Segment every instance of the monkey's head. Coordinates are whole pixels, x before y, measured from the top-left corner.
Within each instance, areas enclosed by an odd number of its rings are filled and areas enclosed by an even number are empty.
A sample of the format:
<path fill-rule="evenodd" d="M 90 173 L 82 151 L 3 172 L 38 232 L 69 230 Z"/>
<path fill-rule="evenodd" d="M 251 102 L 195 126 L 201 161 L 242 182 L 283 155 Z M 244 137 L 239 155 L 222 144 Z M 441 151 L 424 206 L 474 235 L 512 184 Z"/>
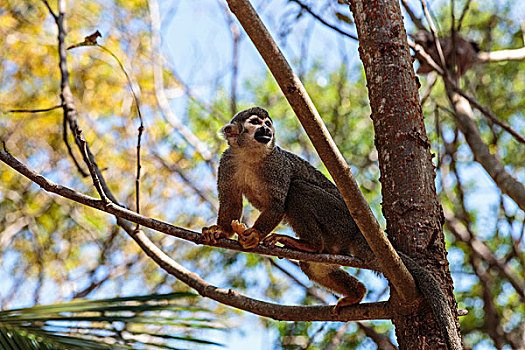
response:
<path fill-rule="evenodd" d="M 265 151 L 269 151 L 274 148 L 275 143 L 273 122 L 267 111 L 259 107 L 254 107 L 237 113 L 228 124 L 221 129 L 231 149 L 240 149 Z"/>

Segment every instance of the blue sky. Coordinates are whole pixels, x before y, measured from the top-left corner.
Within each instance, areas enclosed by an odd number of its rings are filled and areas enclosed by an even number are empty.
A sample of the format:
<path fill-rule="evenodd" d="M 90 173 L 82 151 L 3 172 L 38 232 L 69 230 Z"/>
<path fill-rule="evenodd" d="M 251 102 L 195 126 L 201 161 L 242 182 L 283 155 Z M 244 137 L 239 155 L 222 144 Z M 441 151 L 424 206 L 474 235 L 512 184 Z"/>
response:
<path fill-rule="evenodd" d="M 224 14 L 218 0 L 178 1 L 161 1 L 163 44 L 163 51 L 169 63 L 202 99 L 209 100 L 217 84 L 229 85 L 230 78 L 229 71 L 231 59 L 231 41 Z M 346 53 L 349 62 L 357 67 L 360 63 L 357 50 L 357 42 L 349 39 L 344 39 L 311 20 L 302 21 L 294 29 L 285 41 L 277 40 L 283 52 L 292 65 L 297 70 L 297 57 L 301 56 L 300 37 L 309 33 L 313 36 L 308 47 L 306 65 L 312 65 L 315 59 L 322 59 L 328 69 L 338 66 L 341 59 L 341 53 Z M 262 326 L 258 317 L 244 312 L 242 317 L 236 317 L 232 319 L 233 326 L 238 326 L 229 334 L 218 334 L 216 340 L 226 344 L 228 349 L 236 349 L 265 350 L 274 348 L 272 342 L 276 335 Z M 240 99 L 249 99 L 250 95 L 242 92 L 243 81 L 249 78 L 262 77 L 266 74 L 266 66 L 247 36 L 243 35 L 240 50 L 240 75 L 239 79 Z M 497 203 L 498 195 L 491 180 L 479 165 L 464 170 L 469 178 L 480 188 L 479 193 L 469 199 L 467 204 L 489 214 L 491 206 Z M 286 16 L 287 10 L 295 7 L 284 0 L 253 0 L 256 9 L 263 7 L 262 16 L 274 38 L 278 38 L 278 30 Z M 182 96 L 172 99 L 171 103 L 180 116 L 185 116 L 186 98 Z M 0 279 L 5 281 L 5 271 L 11 271 L 12 255 L 6 254 L 3 258 Z M 517 18 L 522 18 L 525 11 L 525 2 L 517 2 L 516 9 L 513 14 Z M 486 214 L 487 219 L 480 227 L 480 235 L 484 230 L 493 228 L 492 221 L 496 219 Z M 456 283 L 456 289 L 468 288 L 470 284 Z M 453 251 L 449 256 L 450 259 L 460 259 Z M 418 2 L 413 2 L 413 8 L 419 10 Z M 306 277 L 302 276 L 302 282 L 309 283 Z M 437 1 L 429 3 L 437 6 Z M 9 288 L 4 283 L 2 289 Z"/>

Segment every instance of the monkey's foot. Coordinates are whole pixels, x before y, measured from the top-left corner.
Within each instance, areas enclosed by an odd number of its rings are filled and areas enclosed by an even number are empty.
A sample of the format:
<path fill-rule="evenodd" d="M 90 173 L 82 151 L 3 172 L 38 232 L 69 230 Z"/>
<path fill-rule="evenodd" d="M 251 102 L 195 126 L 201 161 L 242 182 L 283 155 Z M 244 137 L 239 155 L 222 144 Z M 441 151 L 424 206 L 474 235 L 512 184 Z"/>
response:
<path fill-rule="evenodd" d="M 247 228 L 245 224 L 242 223 L 237 220 L 232 220 L 231 225 L 233 232 L 240 236 L 241 235 L 242 235 L 244 231 L 246 231 Z"/>
<path fill-rule="evenodd" d="M 246 230 L 240 234 L 238 236 L 238 240 L 241 245 L 244 249 L 251 249 L 257 246 L 259 243 L 261 239 L 261 232 L 256 229 L 252 227 Z"/>
<path fill-rule="evenodd" d="M 264 239 L 263 244 L 268 247 L 275 247 L 275 243 L 281 243 L 284 247 L 297 249 L 308 252 L 318 253 L 319 249 L 313 246 L 309 243 L 305 241 L 288 236 L 279 234 L 272 234 Z"/>
<path fill-rule="evenodd" d="M 222 238 L 229 238 L 231 235 L 224 231 L 222 227 L 217 225 L 213 225 L 211 226 L 202 228 L 202 235 L 206 243 L 210 243 L 215 244 L 217 239 Z"/>
<path fill-rule="evenodd" d="M 357 292 L 355 296 L 346 296 L 339 299 L 337 303 L 333 308 L 333 312 L 338 315 L 340 311 L 341 308 L 359 303 L 363 298 L 366 292 L 366 288 L 363 288 L 363 290 L 355 291 Z"/>

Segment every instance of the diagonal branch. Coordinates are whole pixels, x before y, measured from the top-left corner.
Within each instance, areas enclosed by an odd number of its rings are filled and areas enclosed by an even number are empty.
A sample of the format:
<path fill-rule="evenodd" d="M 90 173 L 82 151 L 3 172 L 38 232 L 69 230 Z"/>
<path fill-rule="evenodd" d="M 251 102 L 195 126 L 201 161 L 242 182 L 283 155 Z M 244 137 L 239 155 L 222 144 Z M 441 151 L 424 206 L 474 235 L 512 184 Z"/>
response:
<path fill-rule="evenodd" d="M 416 53 L 422 59 L 440 75 L 442 76 L 446 84 L 447 84 L 457 93 L 467 100 L 487 118 L 500 127 L 509 133 L 519 142 L 525 144 L 525 137 L 500 120 L 488 109 L 480 104 L 476 99 L 465 92 L 450 78 L 445 70 L 441 68 L 425 50 L 421 45 L 409 40 L 409 45 Z"/>
<path fill-rule="evenodd" d="M 342 156 L 304 87 L 289 65 L 275 42 L 262 22 L 255 10 L 247 0 L 228 0 L 229 7 L 236 16 L 263 58 L 307 133 L 320 157 L 335 181 L 343 196 L 351 214 L 373 251 L 386 277 L 393 285 L 402 298 L 406 300 L 415 300 L 418 294 L 413 277 L 406 268 L 380 226 L 363 196 L 349 166 Z"/>
<path fill-rule="evenodd" d="M 411 43 L 411 47 L 419 53 L 443 78 L 449 92 L 449 97 L 454 108 L 454 115 L 463 134 L 477 162 L 481 164 L 497 185 L 503 192 L 516 202 L 521 209 L 525 211 L 525 186 L 506 171 L 502 163 L 495 155 L 491 153 L 489 148 L 482 138 L 480 134 L 479 130 L 474 121 L 471 104 L 478 109 L 485 115 L 491 115 L 494 122 L 499 121 L 497 124 L 501 126 L 505 125 L 504 129 L 508 131 L 520 142 L 524 142 L 525 139 L 490 113 L 486 108 L 484 108 L 472 97 L 463 92 L 433 60 L 424 50 L 420 45 Z"/>
<path fill-rule="evenodd" d="M 481 137 L 478 127 L 474 121 L 472 109 L 468 100 L 459 94 L 449 90 L 449 98 L 454 108 L 454 115 L 458 123 L 459 127 L 471 149 L 477 162 L 479 162 L 491 177 L 499 188 L 506 194 L 515 201 L 518 206 L 525 211 L 525 186 L 505 170 L 503 165 L 496 155 L 492 154 L 488 146 Z"/>
<path fill-rule="evenodd" d="M 147 217 L 127 209 L 118 205 L 113 202 L 106 203 L 102 200 L 86 195 L 64 186 L 59 185 L 49 180 L 29 169 L 5 150 L 0 150 L 0 160 L 8 165 L 37 184 L 45 190 L 98 210 L 114 215 L 119 218 L 133 222 L 168 235 L 192 242 L 196 244 L 208 245 L 238 251 L 246 252 L 237 241 L 228 239 L 218 239 L 216 244 L 212 245 L 206 243 L 201 234 L 196 232 L 172 225 L 168 223 Z M 345 255 L 317 254 L 286 248 L 278 248 L 280 247 L 269 248 L 261 245 L 247 252 L 289 259 L 315 262 L 360 268 L 370 268 L 366 263 L 355 257 Z"/>
<path fill-rule="evenodd" d="M 54 18 L 55 22 L 57 21 L 58 17 L 56 14 L 52 9 L 50 5 L 47 0 L 42 0 L 43 4 L 44 3 L 52 17 Z"/>
<path fill-rule="evenodd" d="M 420 18 L 417 17 L 414 12 L 408 4 L 408 0 L 401 0 L 401 3 L 414 24 L 420 31 L 427 31 L 427 30 Z"/>
<path fill-rule="evenodd" d="M 107 203 L 53 182 L 25 166 L 5 150 L 0 150 L 0 160 L 41 187 L 45 190 L 93 208 L 107 212 L 116 216 L 119 223 L 124 229 L 137 243 L 148 256 L 169 273 L 197 291 L 203 296 L 208 297 L 221 303 L 260 315 L 278 320 L 297 321 L 342 321 L 380 319 L 389 319 L 391 314 L 389 303 L 385 302 L 359 304 L 342 309 L 339 314 L 334 314 L 332 306 L 285 306 L 261 301 L 244 296 L 232 290 L 221 289 L 209 284 L 197 275 L 186 269 L 168 256 L 147 237 L 143 231 L 133 229 L 127 220 L 155 229 L 162 228 L 161 232 L 189 238 L 193 236 L 199 240 L 202 236 L 197 233 L 170 225 L 160 221 L 146 217 L 111 203 Z M 270 254 L 277 256 L 287 256 L 289 249 L 283 249 L 273 248 L 272 251 L 281 252 L 281 254 Z M 324 256 L 331 257 L 327 254 L 300 253 L 312 256 Z M 251 251 L 261 253 L 260 249 L 270 251 L 261 247 Z M 227 244 L 234 244 L 240 247 L 237 242 L 231 241 Z M 338 256 L 330 256 L 337 259 Z M 351 260 L 351 257 L 343 257 Z"/>
<path fill-rule="evenodd" d="M 446 63 L 444 55 L 439 39 L 438 40 L 437 30 L 433 21 L 431 17 L 425 0 L 420 0 L 421 5 L 426 18 L 429 25 L 435 46 L 440 60 L 441 66 L 444 70 L 446 66 Z"/>

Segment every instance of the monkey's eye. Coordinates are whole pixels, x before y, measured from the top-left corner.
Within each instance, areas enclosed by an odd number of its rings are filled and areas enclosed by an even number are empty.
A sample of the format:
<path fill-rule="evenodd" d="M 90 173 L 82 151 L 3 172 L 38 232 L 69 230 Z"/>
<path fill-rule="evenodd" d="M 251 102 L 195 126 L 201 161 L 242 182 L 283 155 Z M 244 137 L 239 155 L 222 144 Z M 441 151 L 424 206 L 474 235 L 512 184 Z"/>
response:
<path fill-rule="evenodd" d="M 265 122 L 266 126 L 271 127 L 272 126 L 270 121 L 267 121 Z"/>
<path fill-rule="evenodd" d="M 263 123 L 258 119 L 251 119 L 249 122 L 254 125 L 259 125 Z"/>

